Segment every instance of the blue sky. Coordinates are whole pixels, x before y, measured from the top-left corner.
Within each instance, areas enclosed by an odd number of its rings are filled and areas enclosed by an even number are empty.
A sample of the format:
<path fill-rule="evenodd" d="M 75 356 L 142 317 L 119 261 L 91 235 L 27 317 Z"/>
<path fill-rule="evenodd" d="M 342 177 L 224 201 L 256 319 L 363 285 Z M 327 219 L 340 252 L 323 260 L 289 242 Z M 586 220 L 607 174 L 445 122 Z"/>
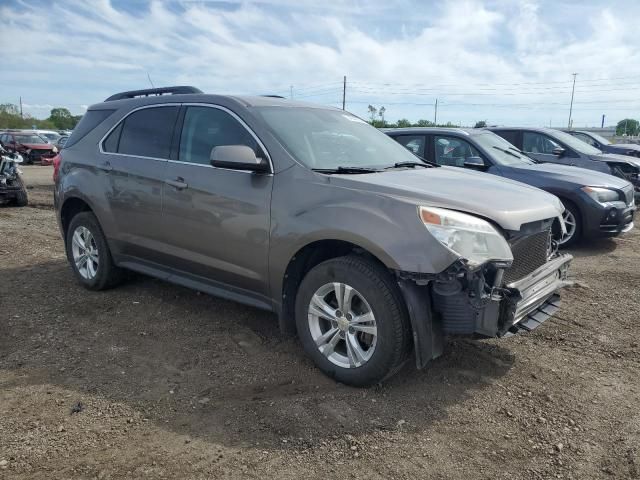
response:
<path fill-rule="evenodd" d="M 438 121 L 470 125 L 481 119 L 493 124 L 543 125 L 566 126 L 573 72 L 578 72 L 573 117 L 575 126 L 598 126 L 602 113 L 607 115 L 606 125 L 627 117 L 640 118 L 640 36 L 637 31 L 640 1 L 461 0 L 432 2 L 403 0 L 367 1 L 264 0 L 251 1 L 0 0 L 0 43 L 3 53 L 3 73 L 0 77 L 0 103 L 17 103 L 21 95 L 26 113 L 43 118 L 53 106 L 67 106 L 74 114 L 118 91 L 149 87 L 148 74 L 156 86 L 181 84 L 194 85 L 209 93 L 280 94 L 308 101 L 337 106 L 341 103 L 343 74 L 347 76 L 347 109 L 366 118 L 368 104 L 386 107 L 386 120 L 434 118 L 434 101 L 438 99 Z"/>

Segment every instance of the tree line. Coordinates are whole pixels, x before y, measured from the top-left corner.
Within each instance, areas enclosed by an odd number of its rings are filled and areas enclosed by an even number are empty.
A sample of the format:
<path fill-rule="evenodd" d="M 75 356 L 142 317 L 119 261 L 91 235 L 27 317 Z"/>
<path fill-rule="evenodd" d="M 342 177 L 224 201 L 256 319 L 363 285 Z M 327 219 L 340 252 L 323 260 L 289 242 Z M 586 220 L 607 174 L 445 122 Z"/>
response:
<path fill-rule="evenodd" d="M 28 129 L 32 128 L 50 130 L 71 130 L 77 125 L 82 115 L 73 116 L 67 108 L 53 108 L 50 112 L 50 116 L 45 119 L 38 119 L 31 116 L 29 114 L 21 115 L 18 105 L 9 104 L 0 104 L 0 129 Z"/>
<path fill-rule="evenodd" d="M 461 126 L 450 122 L 444 123 L 437 123 L 424 119 L 420 119 L 414 123 L 405 118 L 400 119 L 394 123 L 390 123 L 385 120 L 386 107 L 382 106 L 379 109 L 372 105 L 368 105 L 369 121 L 370 124 L 377 128 L 398 128 L 421 127 L 445 127 L 452 128 Z M 483 128 L 487 126 L 487 122 L 484 120 L 474 123 L 474 128 Z"/>

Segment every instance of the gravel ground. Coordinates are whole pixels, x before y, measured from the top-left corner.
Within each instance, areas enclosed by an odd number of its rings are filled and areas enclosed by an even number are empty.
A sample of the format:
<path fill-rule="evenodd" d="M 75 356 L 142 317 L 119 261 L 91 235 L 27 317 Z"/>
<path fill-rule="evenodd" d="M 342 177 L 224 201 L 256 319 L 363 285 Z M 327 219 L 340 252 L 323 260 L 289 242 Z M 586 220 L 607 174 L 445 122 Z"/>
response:
<path fill-rule="evenodd" d="M 105 292 L 89 292 L 77 285 L 66 262 L 51 203 L 51 167 L 24 167 L 33 208 L 0 208 L 0 469 L 0 478 L 34 479 L 73 478 L 231 478 L 502 479 L 640 479 L 640 349 L 637 329 L 640 316 L 640 234 L 636 231 L 618 239 L 594 242 L 576 248 L 572 272 L 579 284 L 565 291 L 562 312 L 533 333 L 502 340 L 450 340 L 445 355 L 422 372 L 410 367 L 380 388 L 354 389 L 330 381 L 312 366 L 295 339 L 280 336 L 275 318 L 270 314 L 141 276 L 133 276 L 124 286 Z"/>

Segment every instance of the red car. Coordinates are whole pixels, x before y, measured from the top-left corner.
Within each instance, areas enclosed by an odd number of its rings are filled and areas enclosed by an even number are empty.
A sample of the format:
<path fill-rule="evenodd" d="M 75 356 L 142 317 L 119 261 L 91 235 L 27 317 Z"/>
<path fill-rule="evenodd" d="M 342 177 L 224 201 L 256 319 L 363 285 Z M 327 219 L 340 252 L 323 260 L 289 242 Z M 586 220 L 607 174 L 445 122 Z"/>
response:
<path fill-rule="evenodd" d="M 57 154 L 58 150 L 55 146 L 49 143 L 37 134 L 28 132 L 18 131 L 12 132 L 11 131 L 0 134 L 0 142 L 6 150 L 17 152 L 23 156 L 25 164 L 32 164 L 39 161 L 42 165 L 51 165 L 53 157 Z"/>

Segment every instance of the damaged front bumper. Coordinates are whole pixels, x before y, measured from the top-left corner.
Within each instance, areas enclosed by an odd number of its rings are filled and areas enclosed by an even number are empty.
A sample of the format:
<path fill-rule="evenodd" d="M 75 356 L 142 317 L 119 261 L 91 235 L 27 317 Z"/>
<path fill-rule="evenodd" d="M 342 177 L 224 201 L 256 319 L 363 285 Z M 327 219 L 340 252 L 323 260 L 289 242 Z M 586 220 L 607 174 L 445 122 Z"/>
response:
<path fill-rule="evenodd" d="M 573 257 L 569 254 L 560 254 L 524 278 L 506 285 L 505 289 L 510 293 L 504 294 L 504 303 L 498 323 L 497 336 L 504 336 L 515 333 L 521 330 L 529 331 L 534 329 L 556 312 L 559 305 L 559 299 L 558 290 L 573 283 L 567 279 L 568 267 Z"/>
<path fill-rule="evenodd" d="M 423 276 L 399 273 L 399 283 L 407 305 L 412 328 L 417 368 L 423 368 L 431 359 L 439 357 L 443 350 L 445 335 L 470 335 L 484 337 L 506 337 L 521 331 L 533 330 L 557 311 L 559 306 L 558 290 L 573 283 L 567 279 L 568 267 L 573 257 L 567 253 L 555 255 L 544 264 L 524 277 L 504 285 L 502 281 L 503 268 L 494 266 L 472 272 L 457 264 L 446 271 L 436 276 Z"/>

